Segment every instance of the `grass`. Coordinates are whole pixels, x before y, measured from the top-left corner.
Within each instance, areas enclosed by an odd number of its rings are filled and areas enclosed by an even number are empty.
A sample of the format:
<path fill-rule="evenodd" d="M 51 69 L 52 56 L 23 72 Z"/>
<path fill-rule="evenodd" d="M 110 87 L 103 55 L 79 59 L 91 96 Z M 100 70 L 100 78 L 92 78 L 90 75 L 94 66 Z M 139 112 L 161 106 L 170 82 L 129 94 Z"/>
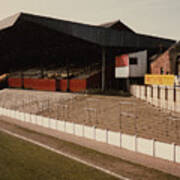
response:
<path fill-rule="evenodd" d="M 23 141 L 0 132 L 0 180 L 32 180 L 39 180 L 44 179 L 42 180 L 50 179 L 54 180 L 58 179 L 63 180 L 77 180 L 75 179 L 81 180 L 88 179 L 97 180 L 106 179 L 110 180 L 115 178 L 97 170 L 83 165 L 74 161 L 68 159 L 64 157 L 43 149 L 35 145 L 30 144 Z M 144 167 L 140 165 L 130 162 L 105 154 L 96 151 L 76 144 L 58 139 L 54 137 L 36 132 L 29 129 L 23 128 L 16 125 L 12 124 L 2 121 L 0 121 L 0 126 L 11 131 L 50 146 L 54 148 L 80 158 L 86 161 L 98 165 L 96 166 L 104 167 L 124 176 L 132 179 L 141 180 L 139 179 L 154 180 L 179 180 L 179 178 L 153 169 Z"/>
<path fill-rule="evenodd" d="M 85 180 L 83 179 L 89 180 L 104 179 L 102 180 L 109 179 L 117 179 L 113 177 L 95 169 L 87 166 L 65 157 L 44 149 L 38 146 L 31 144 L 10 136 L 0 132 L 0 179 L 5 180 L 49 180 Z"/>

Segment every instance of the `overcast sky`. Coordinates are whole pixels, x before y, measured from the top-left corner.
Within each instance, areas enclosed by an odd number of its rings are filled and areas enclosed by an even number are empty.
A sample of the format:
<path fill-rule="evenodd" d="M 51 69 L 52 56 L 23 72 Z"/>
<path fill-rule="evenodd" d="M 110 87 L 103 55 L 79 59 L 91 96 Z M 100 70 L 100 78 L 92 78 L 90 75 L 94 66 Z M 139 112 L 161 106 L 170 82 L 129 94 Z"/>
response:
<path fill-rule="evenodd" d="M 37 14 L 64 19 L 87 23 L 90 24 L 99 24 L 108 21 L 112 21 L 119 19 L 132 28 L 137 32 L 146 34 L 155 35 L 159 36 L 164 37 L 172 38 L 176 40 L 180 40 L 180 25 L 179 21 L 180 17 L 180 0 L 0 0 L 0 20 L 6 17 L 14 14 L 18 12 L 25 12 Z"/>

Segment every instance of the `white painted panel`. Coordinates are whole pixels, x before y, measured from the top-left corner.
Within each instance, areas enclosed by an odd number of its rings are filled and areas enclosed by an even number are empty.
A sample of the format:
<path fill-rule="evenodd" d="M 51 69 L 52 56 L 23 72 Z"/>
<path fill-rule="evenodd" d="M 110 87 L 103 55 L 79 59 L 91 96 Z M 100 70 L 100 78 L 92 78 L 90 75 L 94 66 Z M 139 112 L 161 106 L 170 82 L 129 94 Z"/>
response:
<path fill-rule="evenodd" d="M 4 107 L 2 114 L 5 115 L 6 115 L 6 109 Z"/>
<path fill-rule="evenodd" d="M 20 120 L 20 117 L 21 115 L 19 111 L 17 111 L 16 114 L 16 119 L 19 120 Z"/>
<path fill-rule="evenodd" d="M 73 134 L 73 133 L 74 129 L 73 131 L 74 126 L 73 128 L 73 123 L 67 122 L 66 123 L 66 132 L 72 134 Z"/>
<path fill-rule="evenodd" d="M 106 130 L 98 129 L 97 127 L 96 132 L 96 140 L 102 142 L 106 142 Z"/>
<path fill-rule="evenodd" d="M 6 116 L 8 116 L 9 112 L 8 108 L 7 110 L 6 108 Z"/>
<path fill-rule="evenodd" d="M 75 124 L 75 135 L 80 136 L 82 137 L 83 135 L 83 125 Z"/>
<path fill-rule="evenodd" d="M 49 127 L 49 119 L 50 118 L 44 117 L 42 119 L 43 126 L 45 127 Z"/>
<path fill-rule="evenodd" d="M 12 117 L 12 112 L 13 114 L 12 110 L 9 110 L 9 115 L 8 115 L 11 119 Z"/>
<path fill-rule="evenodd" d="M 129 149 L 127 150 L 135 151 L 135 136 L 128 135 L 124 134 L 123 133 L 121 139 L 122 137 L 122 148 Z"/>
<path fill-rule="evenodd" d="M 31 123 L 36 124 L 37 124 L 37 117 L 33 114 L 31 114 Z"/>
<path fill-rule="evenodd" d="M 9 110 L 9 112 L 8 117 L 12 117 L 12 110 Z"/>
<path fill-rule="evenodd" d="M 94 139 L 94 127 L 84 126 L 84 137 L 91 139 Z"/>
<path fill-rule="evenodd" d="M 11 118 L 14 118 L 15 114 L 15 110 L 12 110 L 11 114 Z"/>
<path fill-rule="evenodd" d="M 156 141 L 155 144 L 155 156 L 159 158 L 161 158 L 172 161 L 173 159 L 173 155 L 174 149 L 173 151 L 173 146 L 172 144 L 168 144 Z"/>
<path fill-rule="evenodd" d="M 2 108 L 0 106 L 0 116 L 2 113 Z"/>
<path fill-rule="evenodd" d="M 119 146 L 120 148 L 120 134 L 121 133 L 117 132 L 108 131 L 108 144 L 115 145 L 115 146 Z"/>
<path fill-rule="evenodd" d="M 42 126 L 43 125 L 42 118 L 41 116 L 36 116 L 36 123 L 37 125 L 41 125 Z"/>
<path fill-rule="evenodd" d="M 64 121 L 60 121 L 60 119 L 57 123 L 57 129 L 60 131 L 64 132 L 64 126 L 65 122 Z"/>
<path fill-rule="evenodd" d="M 176 146 L 176 153 L 175 158 L 176 156 L 176 162 L 179 163 L 180 163 L 180 146 Z"/>
<path fill-rule="evenodd" d="M 31 119 L 30 114 L 26 113 L 25 116 L 25 122 L 30 122 L 30 117 Z"/>
<path fill-rule="evenodd" d="M 20 120 L 23 121 L 24 121 L 25 117 L 23 112 L 21 112 L 20 115 Z"/>
<path fill-rule="evenodd" d="M 118 78 L 125 78 L 129 77 L 129 66 L 126 66 L 122 67 L 116 67 L 115 70 L 115 77 Z"/>
<path fill-rule="evenodd" d="M 150 140 L 142 138 L 137 138 L 137 152 L 138 152 L 149 155 L 153 156 L 153 140 Z"/>
<path fill-rule="evenodd" d="M 5 108 L 2 108 L 2 115 L 5 115 Z"/>
<path fill-rule="evenodd" d="M 18 111 L 17 120 L 21 120 L 21 112 L 19 112 Z M 7 114 L 7 109 L 6 112 Z"/>
<path fill-rule="evenodd" d="M 4 115 L 8 114 L 7 113 L 7 109 L 5 107 L 4 109 Z"/>
<path fill-rule="evenodd" d="M 50 119 L 49 123 L 50 121 L 50 128 L 53 129 L 58 129 L 56 128 L 57 124 L 56 120 L 52 119 Z"/>

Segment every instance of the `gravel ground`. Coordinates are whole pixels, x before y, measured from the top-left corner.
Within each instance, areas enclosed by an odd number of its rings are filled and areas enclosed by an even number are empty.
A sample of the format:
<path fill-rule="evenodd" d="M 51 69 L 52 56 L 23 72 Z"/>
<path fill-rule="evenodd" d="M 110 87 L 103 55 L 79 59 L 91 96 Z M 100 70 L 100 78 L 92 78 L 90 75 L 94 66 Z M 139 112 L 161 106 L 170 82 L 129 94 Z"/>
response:
<path fill-rule="evenodd" d="M 45 92 L 24 90 L 3 89 L 5 90 L 0 91 L 0 106 L 21 111 L 40 115 L 57 119 L 62 120 L 93 126 L 104 129 L 107 129 L 115 131 L 120 131 L 124 133 L 133 134 L 143 137 L 157 140 L 170 143 L 175 143 L 180 145 L 180 114 L 167 111 L 168 110 L 161 110 L 145 102 L 134 97 L 120 97 L 91 95 L 79 94 L 65 93 L 55 92 Z"/>

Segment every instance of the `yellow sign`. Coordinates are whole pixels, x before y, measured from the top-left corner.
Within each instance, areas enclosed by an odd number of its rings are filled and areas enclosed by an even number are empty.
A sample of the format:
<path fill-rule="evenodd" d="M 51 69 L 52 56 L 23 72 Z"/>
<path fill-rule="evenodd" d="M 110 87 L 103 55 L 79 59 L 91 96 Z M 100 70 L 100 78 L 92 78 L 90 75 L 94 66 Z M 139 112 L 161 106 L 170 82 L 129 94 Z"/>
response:
<path fill-rule="evenodd" d="M 173 75 L 145 75 L 145 84 L 156 85 L 161 85 L 170 86 L 174 86 L 175 80 L 175 76 Z"/>

